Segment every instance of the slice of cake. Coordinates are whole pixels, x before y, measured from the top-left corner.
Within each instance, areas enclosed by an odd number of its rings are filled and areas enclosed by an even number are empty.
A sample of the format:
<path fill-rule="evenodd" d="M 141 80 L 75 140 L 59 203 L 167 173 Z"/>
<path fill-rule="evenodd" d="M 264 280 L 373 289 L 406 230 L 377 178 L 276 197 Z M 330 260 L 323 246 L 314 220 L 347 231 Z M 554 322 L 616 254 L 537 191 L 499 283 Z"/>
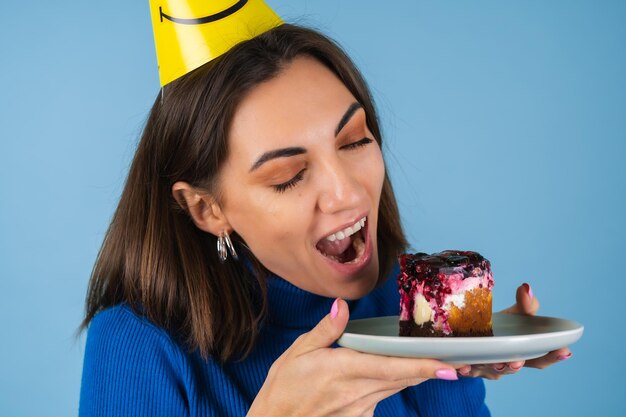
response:
<path fill-rule="evenodd" d="M 466 251 L 448 250 L 430 255 L 424 253 L 404 254 L 399 257 L 401 269 L 398 278 L 400 296 L 400 336 L 423 336 L 432 337 L 463 336 L 492 336 L 492 289 L 494 284 L 489 261 L 476 252 Z"/>

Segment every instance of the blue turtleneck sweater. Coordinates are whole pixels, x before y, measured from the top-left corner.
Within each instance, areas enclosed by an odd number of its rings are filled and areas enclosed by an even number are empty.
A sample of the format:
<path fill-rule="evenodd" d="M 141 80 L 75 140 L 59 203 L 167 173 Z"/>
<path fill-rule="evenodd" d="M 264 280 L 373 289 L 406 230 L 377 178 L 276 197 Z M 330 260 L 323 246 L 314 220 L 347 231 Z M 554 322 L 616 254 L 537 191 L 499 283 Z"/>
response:
<path fill-rule="evenodd" d="M 268 285 L 269 311 L 254 350 L 244 361 L 221 364 L 212 360 L 203 360 L 197 351 L 190 353 L 159 327 L 133 312 L 127 305 L 122 304 L 103 311 L 95 316 L 89 327 L 85 353 L 79 412 L 79 416 L 148 416 L 152 417 L 205 416 L 245 416 L 256 394 L 260 389 L 271 365 L 294 341 L 298 336 L 310 330 L 329 312 L 333 299 L 318 296 L 304 291 L 279 278 L 270 278 Z M 430 380 L 417 386 L 406 389 L 380 402 L 375 411 L 375 417 L 420 416 L 490 416 L 485 403 L 484 382 L 480 379 L 462 378 L 457 381 Z M 361 300 L 349 302 L 351 319 L 391 315 L 397 315 L 399 302 L 396 280 L 392 278 Z"/>

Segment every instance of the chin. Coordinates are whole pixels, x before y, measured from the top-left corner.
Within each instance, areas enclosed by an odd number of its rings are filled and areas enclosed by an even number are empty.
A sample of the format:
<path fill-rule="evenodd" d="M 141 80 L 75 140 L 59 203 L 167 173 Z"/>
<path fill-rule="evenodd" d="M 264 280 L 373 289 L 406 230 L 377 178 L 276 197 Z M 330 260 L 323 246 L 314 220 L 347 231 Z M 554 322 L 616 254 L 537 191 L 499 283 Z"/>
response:
<path fill-rule="evenodd" d="M 333 296 L 348 300 L 356 300 L 362 298 L 367 295 L 376 288 L 379 280 L 379 270 L 377 262 L 372 262 L 369 266 L 369 268 L 353 280 L 342 285 L 337 290 Z"/>

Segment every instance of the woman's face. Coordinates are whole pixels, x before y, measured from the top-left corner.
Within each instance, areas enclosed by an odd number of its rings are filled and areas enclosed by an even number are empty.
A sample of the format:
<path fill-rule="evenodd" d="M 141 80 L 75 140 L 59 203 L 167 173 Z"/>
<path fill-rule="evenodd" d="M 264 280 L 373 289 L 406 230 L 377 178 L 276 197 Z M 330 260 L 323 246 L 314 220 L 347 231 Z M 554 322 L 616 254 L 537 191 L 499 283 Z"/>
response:
<path fill-rule="evenodd" d="M 240 104 L 234 116 L 229 137 L 229 156 L 220 173 L 221 208 L 232 229 L 241 236 L 254 254 L 266 268 L 300 288 L 319 295 L 352 299 L 361 297 L 373 289 L 378 279 L 379 265 L 376 234 L 379 203 L 384 177 L 384 166 L 381 151 L 367 125 L 364 111 L 350 92 L 334 74 L 313 58 L 299 57 L 287 66 L 277 77 L 256 87 Z"/>

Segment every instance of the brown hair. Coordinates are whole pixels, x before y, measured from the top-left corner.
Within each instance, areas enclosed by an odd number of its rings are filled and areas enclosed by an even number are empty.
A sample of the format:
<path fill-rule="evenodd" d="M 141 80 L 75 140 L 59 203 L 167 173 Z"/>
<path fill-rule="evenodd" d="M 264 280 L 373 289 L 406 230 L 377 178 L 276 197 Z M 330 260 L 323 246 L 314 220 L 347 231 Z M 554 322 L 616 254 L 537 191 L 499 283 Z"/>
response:
<path fill-rule="evenodd" d="M 381 136 L 377 115 L 366 83 L 347 55 L 331 40 L 312 30 L 285 24 L 232 48 L 228 53 L 166 85 L 164 97 L 159 96 L 154 103 L 133 160 L 124 189 L 92 271 L 86 302 L 86 315 L 80 328 L 85 329 L 94 316 L 103 309 L 124 302 L 156 324 L 164 328 L 191 350 L 198 349 L 204 357 L 211 355 L 222 361 L 246 356 L 252 349 L 266 309 L 265 279 L 268 273 L 235 232 L 231 237 L 238 251 L 250 264 L 230 260 L 221 264 L 216 252 L 216 237 L 195 227 L 187 212 L 177 204 L 171 193 L 172 184 L 180 180 L 219 197 L 217 175 L 228 154 L 229 126 L 237 106 L 248 92 L 260 83 L 278 75 L 283 67 L 298 56 L 307 55 L 318 60 L 334 72 L 364 108 L 369 128 L 381 146 Z M 378 243 L 380 262 L 379 283 L 389 275 L 398 254 L 407 247 L 390 181 L 385 174 L 378 220 Z"/>

